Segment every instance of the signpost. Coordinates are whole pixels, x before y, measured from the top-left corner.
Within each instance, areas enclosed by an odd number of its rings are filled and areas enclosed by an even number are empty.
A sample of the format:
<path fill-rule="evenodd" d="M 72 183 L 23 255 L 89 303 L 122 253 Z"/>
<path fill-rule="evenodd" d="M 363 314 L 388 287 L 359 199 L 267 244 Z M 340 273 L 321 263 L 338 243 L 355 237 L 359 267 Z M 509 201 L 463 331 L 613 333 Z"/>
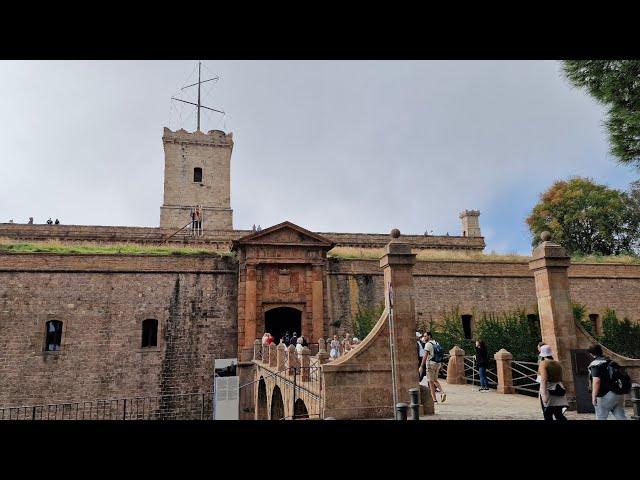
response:
<path fill-rule="evenodd" d="M 237 374 L 237 358 L 232 359 L 216 359 L 214 362 L 214 391 L 213 414 L 214 420 L 239 420 L 239 377 Z"/>

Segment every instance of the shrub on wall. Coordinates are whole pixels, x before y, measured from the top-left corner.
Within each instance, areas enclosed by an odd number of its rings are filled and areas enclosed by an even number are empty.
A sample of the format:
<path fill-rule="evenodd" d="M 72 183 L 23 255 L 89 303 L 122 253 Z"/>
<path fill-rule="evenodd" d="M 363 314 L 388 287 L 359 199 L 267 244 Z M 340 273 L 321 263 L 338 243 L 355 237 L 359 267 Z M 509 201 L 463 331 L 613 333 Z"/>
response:
<path fill-rule="evenodd" d="M 597 335 L 593 328 L 590 318 L 585 318 L 586 306 L 578 303 L 572 303 L 574 318 L 583 328 L 599 342 L 610 350 L 622 355 L 633 358 L 640 358 L 640 324 L 632 322 L 627 318 L 619 320 L 614 310 L 610 309 L 606 309 L 602 319 L 602 335 Z"/>
<path fill-rule="evenodd" d="M 596 338 L 605 346 L 616 353 L 633 358 L 640 358 L 640 324 L 634 323 L 627 318 L 619 321 L 614 310 L 607 309 L 603 317 L 602 324 L 602 335 Z"/>
<path fill-rule="evenodd" d="M 358 309 L 352 320 L 353 336 L 361 340 L 365 338 L 369 333 L 382 314 L 385 307 L 383 303 L 376 307 L 364 307 L 358 304 Z"/>
<path fill-rule="evenodd" d="M 480 318 L 475 324 L 474 333 L 474 339 L 465 338 L 462 323 L 462 318 L 457 308 L 446 314 L 442 322 L 432 326 L 433 335 L 447 352 L 456 345 L 463 349 L 467 355 L 475 355 L 475 339 L 479 338 L 485 341 L 491 359 L 498 350 L 503 348 L 512 353 L 514 359 L 526 361 L 535 361 L 537 357 L 536 347 L 539 340 L 536 332 L 531 329 L 530 322 L 524 311 L 517 311 L 501 314 L 483 313 Z"/>

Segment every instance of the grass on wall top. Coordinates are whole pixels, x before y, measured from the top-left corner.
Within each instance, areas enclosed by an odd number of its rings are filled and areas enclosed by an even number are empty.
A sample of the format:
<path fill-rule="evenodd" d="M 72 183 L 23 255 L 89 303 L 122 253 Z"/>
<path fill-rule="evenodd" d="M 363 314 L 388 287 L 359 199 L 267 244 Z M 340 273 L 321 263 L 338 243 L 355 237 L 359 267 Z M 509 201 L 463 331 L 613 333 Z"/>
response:
<path fill-rule="evenodd" d="M 427 250 L 421 250 L 417 252 L 417 261 L 462 261 L 485 262 L 518 262 L 527 263 L 533 258 L 529 256 L 511 254 L 498 254 L 494 252 L 488 254 L 475 252 L 461 251 Z M 328 252 L 328 256 L 339 259 L 348 259 L 379 260 L 383 255 L 385 251 L 381 248 L 373 249 L 349 247 L 336 247 Z M 611 263 L 634 264 L 640 265 L 640 257 L 630 255 L 608 256 L 601 256 L 592 255 L 588 256 L 572 256 L 572 263 Z"/>
<path fill-rule="evenodd" d="M 136 244 L 98 243 L 85 242 L 79 243 L 68 243 L 56 241 L 45 241 L 17 242 L 12 239 L 0 239 L 0 253 L 43 253 L 66 254 L 81 254 L 144 255 L 196 255 L 221 256 L 231 256 L 232 252 L 200 247 L 187 247 L 168 245 L 164 246 Z"/>

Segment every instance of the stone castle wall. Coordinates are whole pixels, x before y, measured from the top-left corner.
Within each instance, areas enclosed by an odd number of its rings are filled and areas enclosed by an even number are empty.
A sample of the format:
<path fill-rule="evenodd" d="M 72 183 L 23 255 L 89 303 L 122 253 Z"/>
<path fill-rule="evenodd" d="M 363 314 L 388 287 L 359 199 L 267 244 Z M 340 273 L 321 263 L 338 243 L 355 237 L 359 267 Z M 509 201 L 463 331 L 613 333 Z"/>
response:
<path fill-rule="evenodd" d="M 418 323 L 427 325 L 432 320 L 439 321 L 453 309 L 459 307 L 461 314 L 470 314 L 476 318 L 483 312 L 499 313 L 523 309 L 528 313 L 535 313 L 537 304 L 534 279 L 526 263 L 501 263 L 450 261 L 446 262 L 418 261 L 414 268 L 414 284 L 416 291 L 416 310 Z M 614 308 L 619 318 L 627 317 L 635 321 L 640 321 L 640 265 L 604 264 L 573 264 L 569 269 L 569 279 L 571 300 L 587 305 L 586 314 L 598 314 L 601 318 L 607 308 Z M 383 300 L 384 287 L 382 274 L 375 260 L 343 260 L 330 262 L 329 281 L 329 307 L 332 321 L 341 320 L 340 331 L 350 331 L 353 317 L 359 305 L 366 308 L 376 308 Z"/>
<path fill-rule="evenodd" d="M 186 224 L 186 222 L 175 228 L 68 225 L 58 225 L 34 224 L 36 225 L 0 223 L 0 238 L 7 238 L 19 240 L 59 240 L 67 242 L 112 242 L 154 244 L 160 244 L 178 229 Z M 412 244 L 415 249 L 458 250 L 469 250 L 481 252 L 485 246 L 483 237 L 404 235 L 403 239 Z M 383 248 L 388 241 L 388 234 L 354 233 L 332 233 L 319 233 L 339 246 L 361 248 Z M 198 244 L 209 244 L 216 248 L 227 249 L 231 247 L 231 242 L 251 233 L 251 230 L 241 230 L 223 229 L 211 230 L 205 222 L 203 226 L 203 235 L 196 240 Z M 170 243 L 195 243 L 194 239 L 182 232 L 169 239 Z M 173 215 L 174 209 L 166 209 L 168 215 Z M 205 216 L 210 216 L 212 211 L 205 209 Z M 225 215 L 224 210 L 218 212 Z"/>
<path fill-rule="evenodd" d="M 236 266 L 227 259 L 212 258 L 91 255 L 0 254 L 0 405 L 32 404 L 209 391 L 212 384 L 214 358 L 236 357 Z M 64 321 L 61 351 L 44 352 L 45 322 L 53 319 Z M 157 348 L 141 348 L 142 322 L 150 317 L 159 321 Z"/>
<path fill-rule="evenodd" d="M 0 254 L 0 406 L 90 399 L 207 391 L 211 385 L 214 358 L 236 357 L 238 340 L 238 265 L 234 258 L 203 256 L 7 254 Z M 536 304 L 534 278 L 526 263 L 498 263 L 417 261 L 414 270 L 416 321 L 427 324 L 431 318 L 437 321 L 457 306 L 462 314 L 477 315 L 482 312 L 510 312 L 519 307 L 534 313 Z M 573 264 L 569 269 L 570 294 L 572 299 L 587 305 L 587 313 L 603 314 L 606 308 L 614 308 L 620 317 L 640 320 L 640 265 Z M 383 301 L 384 281 L 378 260 L 330 260 L 326 285 L 328 321 L 342 320 L 340 331 L 350 330 L 352 319 L 359 305 L 375 308 Z M 44 352 L 45 322 L 52 319 L 64 321 L 61 352 Z M 149 317 L 159 320 L 158 348 L 141 349 L 141 322 Z"/>

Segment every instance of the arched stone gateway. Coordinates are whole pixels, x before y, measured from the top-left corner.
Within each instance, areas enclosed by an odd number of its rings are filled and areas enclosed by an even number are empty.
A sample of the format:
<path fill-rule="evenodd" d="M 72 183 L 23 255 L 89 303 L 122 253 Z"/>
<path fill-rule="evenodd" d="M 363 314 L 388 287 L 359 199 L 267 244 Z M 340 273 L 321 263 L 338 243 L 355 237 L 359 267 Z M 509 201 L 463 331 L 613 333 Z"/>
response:
<path fill-rule="evenodd" d="M 288 222 L 283 223 L 242 237 L 233 242 L 233 249 L 237 254 L 239 266 L 238 277 L 238 356 L 241 362 L 252 360 L 254 341 L 268 331 L 275 337 L 277 343 L 286 331 L 302 333 L 310 345 L 329 334 L 330 324 L 327 305 L 327 272 L 328 266 L 327 253 L 334 245 L 333 241 Z"/>
<path fill-rule="evenodd" d="M 309 417 L 308 413 L 307 408 L 303 400 L 299 398 L 295 401 L 294 408 L 294 419 L 308 419 Z"/>
<path fill-rule="evenodd" d="M 267 395 L 266 384 L 263 377 L 261 377 L 258 384 L 257 406 L 256 413 L 256 420 L 267 420 L 269 419 L 267 399 Z"/>
<path fill-rule="evenodd" d="M 279 387 L 275 386 L 273 391 L 271 403 L 271 411 L 270 420 L 281 420 L 285 418 L 284 404 L 281 392 Z"/>

